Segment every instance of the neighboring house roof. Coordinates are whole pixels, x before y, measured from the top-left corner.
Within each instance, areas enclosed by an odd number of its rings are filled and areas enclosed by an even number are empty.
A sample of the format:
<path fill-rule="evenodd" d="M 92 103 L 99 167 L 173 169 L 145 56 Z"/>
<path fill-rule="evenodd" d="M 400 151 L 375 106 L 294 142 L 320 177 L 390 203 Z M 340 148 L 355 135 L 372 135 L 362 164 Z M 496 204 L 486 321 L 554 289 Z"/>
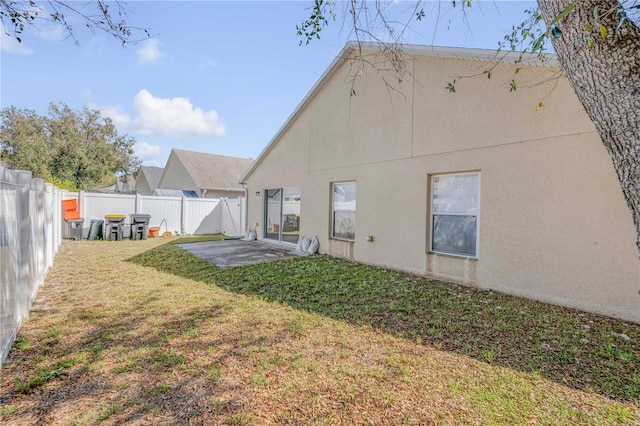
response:
<path fill-rule="evenodd" d="M 543 63 L 537 55 L 523 54 L 516 52 L 503 52 L 499 53 L 495 50 L 489 49 L 480 49 L 415 45 L 398 45 L 393 47 L 408 56 L 426 56 L 500 63 L 513 63 L 519 59 L 522 66 L 536 66 L 553 67 L 558 65 L 555 55 L 546 55 L 546 59 Z M 323 88 L 344 63 L 353 58 L 354 53 L 361 51 L 380 51 L 385 50 L 385 45 L 378 43 L 349 41 L 290 116 L 253 163 L 240 178 L 240 183 L 244 184 L 251 175 L 268 154 L 278 141 L 287 131 L 313 99 Z"/>
<path fill-rule="evenodd" d="M 167 171 L 171 165 L 171 156 L 180 161 L 198 188 L 202 190 L 221 190 L 242 191 L 243 189 L 239 182 L 242 175 L 251 165 L 253 160 L 249 159 L 176 149 L 172 149 L 169 160 L 160 181 L 159 187 L 164 187 L 163 184 L 167 175 Z"/>
<path fill-rule="evenodd" d="M 160 167 L 150 166 L 141 166 L 139 173 L 143 175 L 146 180 L 149 187 L 150 191 L 154 191 L 158 186 L 160 182 L 164 169 L 164 168 Z"/>
<path fill-rule="evenodd" d="M 99 189 L 97 192 L 118 193 L 130 193 L 134 192 L 134 189 L 136 184 L 136 180 L 134 176 L 130 175 L 126 175 L 126 180 L 123 180 L 122 177 L 118 176 L 114 185 Z"/>

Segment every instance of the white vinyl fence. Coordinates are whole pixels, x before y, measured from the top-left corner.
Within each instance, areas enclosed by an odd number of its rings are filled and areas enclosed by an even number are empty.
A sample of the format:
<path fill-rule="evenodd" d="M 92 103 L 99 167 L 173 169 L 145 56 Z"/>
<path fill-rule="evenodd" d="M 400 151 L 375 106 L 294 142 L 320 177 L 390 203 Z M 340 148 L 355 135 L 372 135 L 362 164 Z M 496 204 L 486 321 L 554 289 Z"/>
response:
<path fill-rule="evenodd" d="M 82 237 L 87 238 L 91 219 L 103 220 L 106 214 L 123 214 L 127 216 L 125 223 L 130 223 L 130 214 L 141 213 L 151 215 L 150 227 L 160 227 L 160 233 L 168 231 L 174 234 L 198 234 L 221 233 L 229 235 L 241 235 L 245 233 L 244 198 L 232 199 L 199 199 L 180 197 L 160 197 L 125 194 L 75 193 L 64 192 L 40 179 L 33 179 L 31 172 L 10 170 L 0 165 L 0 366 L 4 363 L 22 322 L 28 316 L 29 310 L 64 237 L 68 232 L 68 224 L 63 220 L 62 200 L 77 198 L 81 217 L 85 219 Z"/>
<path fill-rule="evenodd" d="M 106 214 L 126 214 L 124 236 L 128 237 L 130 233 L 128 226 L 131 214 L 147 214 L 151 216 L 149 227 L 160 227 L 160 235 L 166 231 L 179 235 L 190 234 L 208 234 L 221 233 L 229 235 L 243 235 L 245 231 L 244 210 L 245 198 L 228 199 L 145 196 L 137 194 L 117 194 L 91 193 L 82 191 L 78 193 L 65 193 L 63 199 L 77 199 L 80 212 L 80 217 L 84 219 L 83 239 L 88 236 L 91 220 L 103 220 Z M 63 225 L 63 230 L 66 236 L 67 227 Z"/>
<path fill-rule="evenodd" d="M 52 264 L 61 242 L 62 191 L 40 179 L 33 179 L 31 172 L 10 170 L 0 165 L 0 345 L 0 365 L 3 364 L 14 341 L 21 323 L 28 315 L 29 310 L 39 288 L 43 283 L 48 269 Z"/>

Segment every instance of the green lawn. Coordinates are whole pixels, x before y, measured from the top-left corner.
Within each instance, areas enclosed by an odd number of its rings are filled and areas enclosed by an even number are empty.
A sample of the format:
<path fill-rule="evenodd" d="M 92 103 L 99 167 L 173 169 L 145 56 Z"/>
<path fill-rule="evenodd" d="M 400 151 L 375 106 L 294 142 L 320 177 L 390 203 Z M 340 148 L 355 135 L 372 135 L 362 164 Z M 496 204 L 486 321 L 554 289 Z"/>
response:
<path fill-rule="evenodd" d="M 113 242 L 65 242 L 38 300 L 33 316 L 23 327 L 16 345 L 2 371 L 0 419 L 7 424 L 92 424 L 96 423 L 225 424 L 640 424 L 640 326 L 622 321 L 321 256 L 299 258 L 218 270 L 172 244 L 220 237 Z"/>

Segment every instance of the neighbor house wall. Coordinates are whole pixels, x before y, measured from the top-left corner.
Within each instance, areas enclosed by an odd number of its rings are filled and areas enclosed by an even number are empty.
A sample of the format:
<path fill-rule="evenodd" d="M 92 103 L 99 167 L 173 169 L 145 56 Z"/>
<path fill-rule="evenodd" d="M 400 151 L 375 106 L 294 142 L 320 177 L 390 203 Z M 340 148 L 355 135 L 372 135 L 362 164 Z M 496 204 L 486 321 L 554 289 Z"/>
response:
<path fill-rule="evenodd" d="M 164 169 L 163 174 L 157 188 L 164 189 L 189 190 L 193 190 L 200 196 L 202 196 L 200 189 L 196 184 L 186 168 L 173 152 L 170 155 L 166 165 Z"/>
<path fill-rule="evenodd" d="M 487 63 L 469 60 L 420 56 L 408 63 L 412 76 L 400 84 L 387 76 L 386 84 L 375 70 L 366 70 L 351 89 L 349 61 L 344 64 L 303 110 L 246 181 L 249 193 L 248 222 L 262 226 L 263 198 L 252 195 L 267 188 L 297 186 L 301 188 L 301 234 L 320 238 L 320 252 L 368 263 L 431 276 L 640 322 L 640 263 L 635 245 L 635 231 L 611 162 L 593 126 L 567 82 L 542 67 L 524 67 L 518 74 L 519 89 L 509 94 L 509 83 L 516 69 L 511 65 L 499 65 L 493 69 L 491 80 L 484 77 L 458 79 L 455 95 L 444 88 L 455 76 L 480 74 Z M 480 172 L 479 252 L 476 259 L 429 253 L 429 177 L 433 174 L 474 171 Z M 330 183 L 351 180 L 357 182 L 356 239 L 353 243 L 330 239 Z"/>
<path fill-rule="evenodd" d="M 145 174 L 142 172 L 140 172 L 137 177 L 136 182 L 135 191 L 140 194 L 143 195 L 152 195 L 153 191 L 152 189 L 151 189 Z"/>

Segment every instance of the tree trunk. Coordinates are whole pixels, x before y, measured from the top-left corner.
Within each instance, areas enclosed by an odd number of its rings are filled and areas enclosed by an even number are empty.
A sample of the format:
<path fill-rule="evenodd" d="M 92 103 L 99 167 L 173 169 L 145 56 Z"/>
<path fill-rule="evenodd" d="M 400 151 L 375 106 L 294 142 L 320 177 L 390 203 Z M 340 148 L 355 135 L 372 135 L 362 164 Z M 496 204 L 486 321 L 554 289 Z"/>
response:
<path fill-rule="evenodd" d="M 617 1 L 595 0 L 577 0 L 574 10 L 555 24 L 563 34 L 552 42 L 561 66 L 597 130 L 613 162 L 627 204 L 632 213 L 636 231 L 636 243 L 640 255 L 640 28 L 629 19 L 625 19 L 622 25 L 617 28 L 622 17 L 617 11 L 622 5 Z M 570 0 L 538 0 L 538 4 L 547 26 L 570 4 Z"/>

